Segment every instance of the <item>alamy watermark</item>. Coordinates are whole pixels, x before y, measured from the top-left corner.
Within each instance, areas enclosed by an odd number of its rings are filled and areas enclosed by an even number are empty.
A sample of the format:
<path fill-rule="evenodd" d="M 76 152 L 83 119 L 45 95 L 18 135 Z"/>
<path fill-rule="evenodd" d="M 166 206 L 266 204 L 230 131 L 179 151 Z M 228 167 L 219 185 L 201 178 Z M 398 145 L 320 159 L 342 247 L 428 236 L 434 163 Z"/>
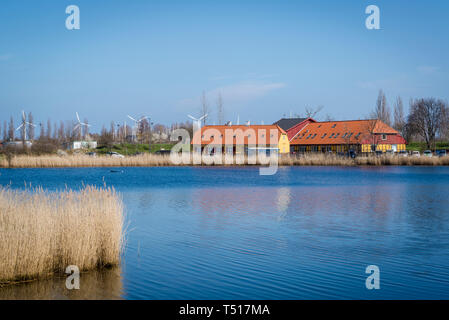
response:
<path fill-rule="evenodd" d="M 380 28 L 380 10 L 378 6 L 374 5 L 370 5 L 366 7 L 365 13 L 369 15 L 366 19 L 365 21 L 365 25 L 368 30 L 379 30 Z"/>
<path fill-rule="evenodd" d="M 69 290 L 73 290 L 74 289 L 79 290 L 80 288 L 80 273 L 79 268 L 75 265 L 71 265 L 66 268 L 65 273 L 69 275 L 66 280 L 65 284 L 67 289 Z"/>
<path fill-rule="evenodd" d="M 194 128 L 194 132 L 192 141 L 189 132 L 185 129 L 177 129 L 172 132 L 172 139 L 179 141 L 171 150 L 170 155 L 170 161 L 177 166 L 181 164 L 188 165 L 192 164 L 219 165 L 245 164 L 252 165 L 260 164 L 259 175 L 275 175 L 278 169 L 279 155 L 278 141 L 279 137 L 277 129 L 260 129 L 256 130 L 250 127 L 243 129 L 241 127 L 233 128 L 226 128 L 224 132 L 212 127 L 204 130 Z M 205 144 L 205 140 L 210 142 Z"/>
<path fill-rule="evenodd" d="M 80 10 L 78 6 L 74 5 L 70 5 L 66 7 L 66 11 L 64 12 L 69 15 L 66 19 L 65 25 L 68 30 L 79 30 L 80 28 Z"/>
<path fill-rule="evenodd" d="M 366 274 L 370 274 L 367 278 L 365 282 L 365 285 L 368 290 L 372 290 L 374 289 L 379 290 L 380 288 L 380 270 L 378 266 L 374 265 L 370 265 L 366 267 L 365 272 Z"/>

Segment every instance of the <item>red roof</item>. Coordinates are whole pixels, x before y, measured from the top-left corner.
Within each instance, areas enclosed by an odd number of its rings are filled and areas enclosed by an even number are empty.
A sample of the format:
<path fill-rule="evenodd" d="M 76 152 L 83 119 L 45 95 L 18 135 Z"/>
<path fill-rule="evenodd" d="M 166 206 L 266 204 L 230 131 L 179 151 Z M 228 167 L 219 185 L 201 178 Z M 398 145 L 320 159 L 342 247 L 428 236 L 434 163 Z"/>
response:
<path fill-rule="evenodd" d="M 351 121 L 339 121 L 317 122 L 310 122 L 299 131 L 290 141 L 291 145 L 319 145 L 364 144 L 381 143 L 402 144 L 406 143 L 397 131 L 379 120 L 355 120 Z M 387 139 L 383 141 L 382 137 Z"/>
<path fill-rule="evenodd" d="M 195 132 L 192 140 L 192 144 L 224 144 L 238 145 L 259 144 L 261 145 L 266 144 L 278 144 L 281 134 L 287 134 L 283 129 L 276 125 L 233 125 L 229 126 L 223 125 L 208 125 Z"/>

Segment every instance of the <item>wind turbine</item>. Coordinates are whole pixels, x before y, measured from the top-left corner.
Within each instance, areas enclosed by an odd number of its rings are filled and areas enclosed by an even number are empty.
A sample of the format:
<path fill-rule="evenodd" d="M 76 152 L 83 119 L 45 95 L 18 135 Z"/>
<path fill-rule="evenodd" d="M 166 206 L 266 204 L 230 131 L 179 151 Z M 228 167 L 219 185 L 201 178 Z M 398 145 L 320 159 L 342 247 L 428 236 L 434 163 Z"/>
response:
<path fill-rule="evenodd" d="M 147 119 L 151 119 L 147 116 L 143 116 L 138 120 L 134 118 L 129 115 L 126 116 L 133 121 L 134 121 L 135 125 L 134 126 L 134 130 L 133 128 L 134 134 L 133 132 L 134 139 L 136 139 L 138 126 L 139 126 L 140 122 Z"/>
<path fill-rule="evenodd" d="M 22 122 L 19 127 L 16 128 L 16 132 L 17 131 L 22 128 L 23 128 L 24 135 L 23 138 L 25 140 L 27 140 L 27 125 L 32 125 L 30 126 L 36 127 L 35 125 L 27 121 L 26 120 L 26 116 L 24 111 L 22 111 Z"/>
<path fill-rule="evenodd" d="M 80 118 L 77 112 L 76 111 L 76 116 L 78 124 L 75 126 L 72 132 L 79 128 L 79 135 L 81 139 L 82 137 L 82 127 L 85 126 L 85 127 L 89 127 L 92 126 L 86 123 L 81 122 Z"/>
<path fill-rule="evenodd" d="M 190 115 L 187 116 L 194 121 L 194 126 L 193 131 L 196 132 L 196 131 L 201 129 L 201 121 L 202 121 L 207 118 L 208 114 L 205 114 L 199 118 L 196 118 Z M 195 123 L 196 125 L 196 130 L 195 127 Z"/>

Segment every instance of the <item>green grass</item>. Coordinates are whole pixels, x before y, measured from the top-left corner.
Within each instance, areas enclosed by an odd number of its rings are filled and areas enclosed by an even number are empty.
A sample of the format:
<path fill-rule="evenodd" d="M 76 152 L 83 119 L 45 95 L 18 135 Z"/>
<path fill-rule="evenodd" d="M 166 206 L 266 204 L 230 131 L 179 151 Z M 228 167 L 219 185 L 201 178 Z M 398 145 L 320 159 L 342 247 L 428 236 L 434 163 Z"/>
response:
<path fill-rule="evenodd" d="M 418 151 L 422 152 L 426 150 L 428 150 L 427 146 L 425 142 L 410 142 L 407 146 L 407 150 L 410 151 Z M 447 141 L 443 141 L 441 142 L 437 142 L 436 145 L 436 149 L 449 149 L 449 142 Z"/>
<path fill-rule="evenodd" d="M 125 155 L 133 155 L 137 153 L 149 153 L 149 144 L 140 144 L 122 143 L 120 144 L 116 144 L 110 149 L 105 146 L 98 147 L 95 151 L 99 154 L 105 154 L 110 151 L 119 153 Z M 162 149 L 169 150 L 175 145 L 173 144 L 151 144 L 151 154 Z"/>

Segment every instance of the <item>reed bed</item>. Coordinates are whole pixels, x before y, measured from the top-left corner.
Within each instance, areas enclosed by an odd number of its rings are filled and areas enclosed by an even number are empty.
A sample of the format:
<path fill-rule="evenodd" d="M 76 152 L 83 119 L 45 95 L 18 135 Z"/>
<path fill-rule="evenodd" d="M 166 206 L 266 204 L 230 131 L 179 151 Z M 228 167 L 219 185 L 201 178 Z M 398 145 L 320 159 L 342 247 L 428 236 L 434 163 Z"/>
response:
<path fill-rule="evenodd" d="M 36 156 L 21 155 L 13 157 L 9 162 L 5 159 L 0 159 L 0 167 L 7 168 L 51 168 L 74 167 L 145 167 L 168 166 L 177 166 L 171 161 L 169 156 L 146 154 L 143 155 L 133 156 L 122 158 L 117 158 L 106 156 L 91 157 L 84 155 L 56 156 L 58 155 Z M 296 156 L 284 155 L 279 158 L 279 165 L 284 166 L 386 166 L 390 165 L 401 166 L 444 166 L 449 165 L 449 157 L 415 157 L 381 156 L 359 157 L 355 159 L 333 155 L 321 154 L 304 154 L 306 155 Z M 223 157 L 221 162 L 209 164 L 203 162 L 199 163 L 191 162 L 177 165 L 262 165 L 258 159 L 249 159 L 246 157 L 242 163 L 238 163 L 235 159 L 232 163 L 226 163 Z"/>
<path fill-rule="evenodd" d="M 113 188 L 100 188 L 88 186 L 79 191 L 68 190 L 57 192 L 47 192 L 41 188 L 30 189 L 23 191 L 16 191 L 5 188 L 0 188 L 0 285 L 34 279 L 57 273 L 63 273 L 68 265 L 76 265 L 81 270 L 91 270 L 116 265 L 120 262 L 120 258 L 123 246 L 124 233 L 123 226 L 124 221 L 122 200 Z"/>

